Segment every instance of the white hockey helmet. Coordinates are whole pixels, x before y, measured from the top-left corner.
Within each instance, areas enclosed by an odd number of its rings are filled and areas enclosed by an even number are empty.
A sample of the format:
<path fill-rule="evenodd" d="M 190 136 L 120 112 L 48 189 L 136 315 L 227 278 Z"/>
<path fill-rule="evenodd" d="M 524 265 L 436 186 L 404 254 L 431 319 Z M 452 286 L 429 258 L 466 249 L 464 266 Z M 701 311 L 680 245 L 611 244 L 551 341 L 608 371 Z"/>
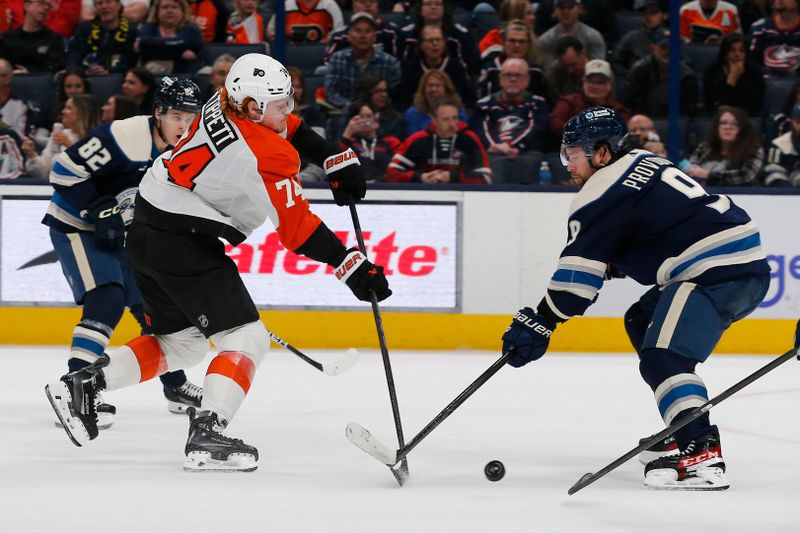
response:
<path fill-rule="evenodd" d="M 250 97 L 256 102 L 262 115 L 267 114 L 268 103 L 276 101 L 285 101 L 289 109 L 283 108 L 286 113 L 290 113 L 294 106 L 292 80 L 286 68 L 278 61 L 264 54 L 250 53 L 240 57 L 233 63 L 225 81 L 225 87 L 230 101 L 240 107 L 246 98 Z"/>

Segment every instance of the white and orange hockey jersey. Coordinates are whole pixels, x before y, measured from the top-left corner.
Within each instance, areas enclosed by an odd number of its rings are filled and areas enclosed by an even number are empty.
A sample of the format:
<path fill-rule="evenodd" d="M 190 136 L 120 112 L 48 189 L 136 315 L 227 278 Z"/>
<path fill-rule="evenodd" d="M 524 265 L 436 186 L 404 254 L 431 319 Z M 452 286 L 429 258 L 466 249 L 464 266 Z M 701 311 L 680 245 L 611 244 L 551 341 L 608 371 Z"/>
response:
<path fill-rule="evenodd" d="M 331 33 L 345 28 L 342 12 L 335 0 L 321 0 L 306 2 L 295 0 L 285 0 L 285 30 L 288 40 L 294 43 L 306 43 L 327 42 Z M 275 35 L 275 15 L 270 18 L 268 25 L 268 35 Z"/>
<path fill-rule="evenodd" d="M 279 134 L 249 120 L 225 116 L 221 109 L 219 93 L 206 103 L 188 131 L 173 150 L 166 152 L 156 159 L 141 181 L 139 192 L 142 199 L 162 212 L 178 215 L 171 224 L 192 224 L 191 231 L 221 237 L 236 246 L 269 218 L 277 229 L 282 243 L 291 250 L 295 250 L 307 240 L 322 222 L 310 210 L 297 175 L 300 165 L 299 152 L 289 143 L 302 121 L 294 115 L 288 115 L 286 132 Z"/>
<path fill-rule="evenodd" d="M 683 40 L 694 42 L 706 42 L 710 37 L 721 38 L 724 34 L 741 31 L 737 7 L 731 3 L 719 0 L 710 16 L 706 17 L 699 0 L 694 0 L 680 7 L 680 33 Z"/>

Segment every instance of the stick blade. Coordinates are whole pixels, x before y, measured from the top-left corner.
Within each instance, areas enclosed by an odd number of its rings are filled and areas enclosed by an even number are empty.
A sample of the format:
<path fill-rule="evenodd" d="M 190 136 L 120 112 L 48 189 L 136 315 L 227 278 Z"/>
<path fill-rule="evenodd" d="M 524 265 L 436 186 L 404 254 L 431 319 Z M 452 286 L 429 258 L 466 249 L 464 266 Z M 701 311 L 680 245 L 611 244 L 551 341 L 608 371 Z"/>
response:
<path fill-rule="evenodd" d="M 408 469 L 407 462 L 404 460 L 394 467 L 389 467 L 400 487 L 403 487 L 410 476 L 409 470 Z"/>
<path fill-rule="evenodd" d="M 394 466 L 397 462 L 397 453 L 386 446 L 370 433 L 366 428 L 355 422 L 351 422 L 346 427 L 346 436 L 353 444 L 369 455 L 390 467 Z"/>
<path fill-rule="evenodd" d="M 355 365 L 360 360 L 360 353 L 355 348 L 351 348 L 346 351 L 344 355 L 336 361 L 330 364 L 324 364 L 322 369 L 325 374 L 331 376 L 337 376 L 344 373 Z"/>
<path fill-rule="evenodd" d="M 572 495 L 588 485 L 593 482 L 595 478 L 593 473 L 585 473 L 568 491 L 568 495 Z"/>

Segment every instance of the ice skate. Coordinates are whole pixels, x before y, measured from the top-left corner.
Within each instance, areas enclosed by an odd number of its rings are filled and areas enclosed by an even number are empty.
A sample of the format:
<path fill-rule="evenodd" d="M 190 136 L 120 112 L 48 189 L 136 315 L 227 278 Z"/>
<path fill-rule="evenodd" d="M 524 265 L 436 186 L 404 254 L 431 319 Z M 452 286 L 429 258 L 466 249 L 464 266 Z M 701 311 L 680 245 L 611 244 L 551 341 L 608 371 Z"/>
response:
<path fill-rule="evenodd" d="M 241 440 L 228 437 L 222 433 L 225 423 L 220 421 L 216 413 L 209 411 L 203 411 L 197 412 L 194 407 L 189 407 L 187 411 L 190 422 L 189 433 L 185 449 L 186 459 L 183 466 L 184 470 L 192 472 L 251 472 L 257 469 L 258 452 L 255 447 L 247 445 Z"/>
<path fill-rule="evenodd" d="M 104 402 L 101 394 L 98 391 L 95 396 L 95 403 L 97 415 L 97 424 L 98 430 L 104 430 L 109 428 L 113 425 L 116 413 L 116 406 Z M 56 420 L 54 424 L 57 428 L 63 429 L 63 425 L 61 424 L 60 420 Z"/>
<path fill-rule="evenodd" d="M 664 490 L 724 490 L 729 488 L 729 483 L 725 475 L 725 464 L 722 456 L 719 436 L 715 434 L 710 434 L 691 441 L 686 448 L 678 454 L 662 457 L 648 463 L 645 468 L 645 485 L 652 488 Z"/>
<path fill-rule="evenodd" d="M 164 395 L 168 402 L 168 409 L 171 413 L 181 414 L 185 413 L 188 407 L 192 407 L 199 408 L 201 403 L 203 390 L 202 387 L 196 385 L 187 380 L 182 386 L 173 388 L 164 386 Z"/>
<path fill-rule="evenodd" d="M 644 451 L 640 453 L 638 457 L 640 462 L 645 465 L 663 456 L 672 455 L 679 453 L 678 447 L 674 437 L 671 435 L 656 443 Z M 649 438 L 640 439 L 640 445 Z"/>
<path fill-rule="evenodd" d="M 77 446 L 82 446 L 97 437 L 98 431 L 97 393 L 105 387 L 105 382 L 101 367 L 108 365 L 109 359 L 105 353 L 94 363 L 80 370 L 65 375 L 57 382 L 46 385 L 45 392 L 63 428 L 73 443 Z"/>

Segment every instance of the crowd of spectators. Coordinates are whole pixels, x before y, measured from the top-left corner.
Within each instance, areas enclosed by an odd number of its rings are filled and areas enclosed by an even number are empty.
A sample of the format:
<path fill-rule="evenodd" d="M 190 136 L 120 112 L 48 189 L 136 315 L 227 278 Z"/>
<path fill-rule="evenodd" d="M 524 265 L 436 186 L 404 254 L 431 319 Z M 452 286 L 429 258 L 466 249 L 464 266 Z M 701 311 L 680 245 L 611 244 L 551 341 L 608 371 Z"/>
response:
<path fill-rule="evenodd" d="M 244 48 L 270 50 L 277 31 L 286 35 L 288 66 L 295 92 L 296 110 L 318 133 L 355 149 L 373 181 L 440 183 L 531 183 L 567 177 L 553 167 L 563 126 L 576 112 L 598 104 L 613 108 L 628 121 L 631 134 L 643 148 L 665 156 L 670 61 L 680 63 L 681 152 L 676 161 L 688 175 L 705 184 L 721 186 L 800 186 L 800 22 L 800 0 L 694 0 L 680 2 L 681 54 L 671 57 L 668 0 L 467 0 L 285 0 L 285 27 L 278 29 L 270 0 L 5 0 L 6 17 L 0 17 L 0 141 L 0 178 L 46 176 L 54 155 L 97 123 L 151 112 L 153 91 L 159 77 L 166 74 L 194 77 L 209 97 L 221 87 L 231 65 Z M 15 92 L 13 77 L 47 79 L 51 97 Z M 300 178 L 311 182 L 325 177 L 319 168 L 303 166 Z"/>

